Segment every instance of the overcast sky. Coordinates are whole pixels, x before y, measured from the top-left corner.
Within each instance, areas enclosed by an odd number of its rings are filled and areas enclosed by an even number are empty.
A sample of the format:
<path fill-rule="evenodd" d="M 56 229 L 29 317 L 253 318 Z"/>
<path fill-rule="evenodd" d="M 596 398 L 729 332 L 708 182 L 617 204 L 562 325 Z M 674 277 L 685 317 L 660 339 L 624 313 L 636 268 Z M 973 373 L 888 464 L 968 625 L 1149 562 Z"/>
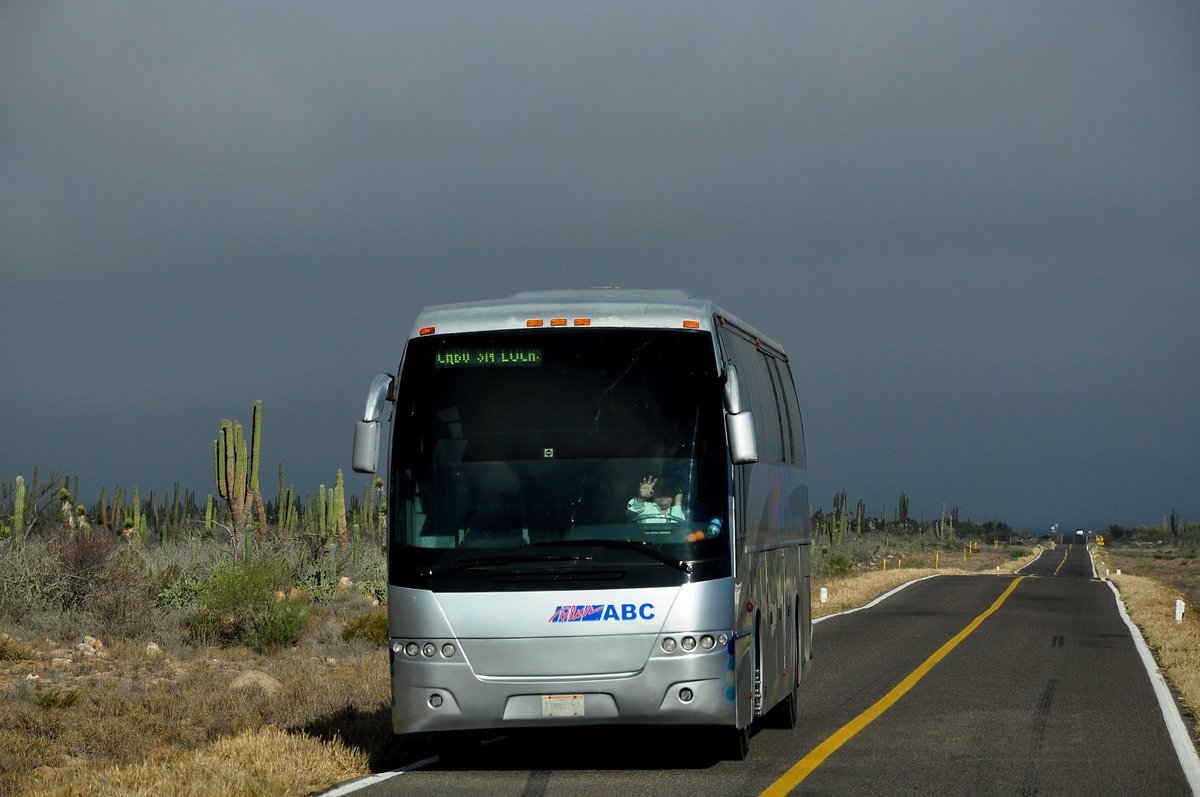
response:
<path fill-rule="evenodd" d="M 828 509 L 841 488 L 875 514 L 907 492 L 913 515 L 936 519 L 943 502 L 975 520 L 996 518 L 1029 529 L 1158 522 L 1172 510 L 1200 522 L 1200 7 L 1194 2 L 687 2 L 71 3 L 6 0 L 0 17 L 0 479 L 63 468 L 90 504 L 104 485 L 163 492 L 177 479 L 203 496 L 213 491 L 211 445 L 222 416 L 249 422 L 254 399 L 265 402 L 263 492 L 274 499 L 278 462 L 302 494 L 349 470 L 351 437 L 372 374 L 395 369 L 414 316 L 423 305 L 498 297 L 517 290 L 595 286 L 677 287 L 721 303 L 786 346 L 795 369 L 808 437 L 813 506 Z"/>

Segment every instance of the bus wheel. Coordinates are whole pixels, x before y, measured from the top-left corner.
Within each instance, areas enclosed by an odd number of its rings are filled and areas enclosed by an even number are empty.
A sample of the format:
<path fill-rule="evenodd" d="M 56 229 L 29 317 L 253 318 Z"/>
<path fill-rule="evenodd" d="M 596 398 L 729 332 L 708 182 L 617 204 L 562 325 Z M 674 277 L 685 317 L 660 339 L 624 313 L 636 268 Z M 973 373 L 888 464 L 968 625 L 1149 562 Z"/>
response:
<path fill-rule="evenodd" d="M 787 730 L 795 729 L 797 722 L 798 688 L 794 686 L 788 696 L 774 707 L 768 715 L 771 727 Z"/>
<path fill-rule="evenodd" d="M 725 757 L 730 760 L 739 761 L 745 760 L 749 753 L 751 729 L 749 725 L 744 728 L 731 728 L 723 730 L 724 737 Z"/>

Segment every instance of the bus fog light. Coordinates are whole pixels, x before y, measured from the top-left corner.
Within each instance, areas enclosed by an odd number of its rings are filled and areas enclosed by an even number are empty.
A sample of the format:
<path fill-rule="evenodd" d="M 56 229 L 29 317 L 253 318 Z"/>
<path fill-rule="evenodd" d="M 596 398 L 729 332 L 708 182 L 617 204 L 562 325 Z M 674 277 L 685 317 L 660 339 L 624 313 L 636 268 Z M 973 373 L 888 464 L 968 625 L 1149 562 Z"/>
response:
<path fill-rule="evenodd" d="M 662 640 L 661 646 L 664 651 L 669 653 L 674 651 L 676 648 L 676 642 L 673 638 L 667 637 Z"/>
<path fill-rule="evenodd" d="M 456 651 L 455 646 L 449 643 L 443 645 L 441 650 L 443 657 L 447 658 L 451 658 L 455 655 Z"/>
<path fill-rule="evenodd" d="M 697 643 L 695 638 L 690 636 L 686 636 L 682 639 L 681 646 L 686 651 L 690 651 L 695 649 Z"/>
<path fill-rule="evenodd" d="M 417 656 L 420 651 L 419 646 L 414 642 L 409 642 L 405 647 L 405 652 L 408 656 L 413 657 Z"/>
<path fill-rule="evenodd" d="M 714 638 L 710 635 L 703 635 L 700 640 L 700 645 L 703 649 L 707 650 L 711 650 L 714 646 L 715 642 Z"/>
<path fill-rule="evenodd" d="M 443 697 L 439 694 L 435 693 L 430 695 L 428 703 L 433 708 L 438 708 L 442 706 L 443 702 Z"/>
<path fill-rule="evenodd" d="M 400 654 L 403 650 L 403 645 L 399 640 L 394 640 L 391 644 L 391 649 L 394 654 Z"/>
<path fill-rule="evenodd" d="M 717 641 L 718 644 L 723 647 L 728 643 L 729 639 L 727 635 L 722 633 L 718 636 Z"/>
<path fill-rule="evenodd" d="M 694 698 L 693 692 L 690 688 L 685 687 L 680 689 L 678 695 L 681 702 L 688 703 Z"/>
<path fill-rule="evenodd" d="M 423 647 L 422 652 L 426 657 L 431 657 L 435 654 L 437 649 L 435 645 L 431 642 L 426 642 Z"/>

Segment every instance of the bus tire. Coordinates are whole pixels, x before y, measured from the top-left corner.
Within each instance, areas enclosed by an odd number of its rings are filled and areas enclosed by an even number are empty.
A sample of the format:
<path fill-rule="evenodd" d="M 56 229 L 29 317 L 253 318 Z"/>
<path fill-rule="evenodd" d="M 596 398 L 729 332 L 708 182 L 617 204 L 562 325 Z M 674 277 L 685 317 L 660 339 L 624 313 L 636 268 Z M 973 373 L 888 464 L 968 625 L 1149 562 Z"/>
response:
<path fill-rule="evenodd" d="M 724 737 L 725 759 L 739 761 L 745 760 L 748 756 L 750 743 L 751 728 L 748 724 L 745 728 L 731 728 L 721 729 Z"/>
<path fill-rule="evenodd" d="M 798 689 L 794 686 L 792 691 L 772 709 L 769 715 L 769 721 L 770 727 L 786 730 L 791 730 L 795 728 L 797 723 L 798 703 Z"/>

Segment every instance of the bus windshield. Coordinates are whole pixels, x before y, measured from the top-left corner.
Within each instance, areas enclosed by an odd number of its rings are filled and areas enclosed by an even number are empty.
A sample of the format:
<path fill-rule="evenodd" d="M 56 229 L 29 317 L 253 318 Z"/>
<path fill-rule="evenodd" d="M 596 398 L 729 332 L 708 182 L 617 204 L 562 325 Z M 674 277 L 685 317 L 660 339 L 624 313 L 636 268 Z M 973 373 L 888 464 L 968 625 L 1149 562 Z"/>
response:
<path fill-rule="evenodd" d="M 592 328 L 460 334 L 411 340 L 400 377 L 392 449 L 389 566 L 391 584 L 454 591 L 489 591 L 556 587 L 665 585 L 729 575 L 731 550 L 727 520 L 729 483 L 720 386 L 712 338 L 704 331 Z"/>

